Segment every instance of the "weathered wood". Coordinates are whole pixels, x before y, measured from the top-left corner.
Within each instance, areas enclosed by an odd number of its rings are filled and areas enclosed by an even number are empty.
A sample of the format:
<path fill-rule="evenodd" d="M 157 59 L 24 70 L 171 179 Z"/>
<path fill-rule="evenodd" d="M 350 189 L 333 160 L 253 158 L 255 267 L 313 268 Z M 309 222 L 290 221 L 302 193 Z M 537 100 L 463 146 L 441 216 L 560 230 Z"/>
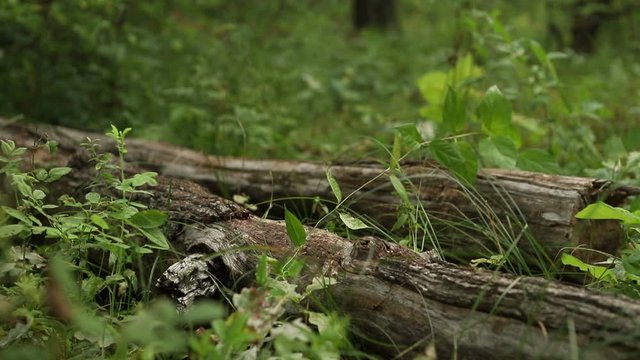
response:
<path fill-rule="evenodd" d="M 325 305 L 330 304 L 339 312 L 349 316 L 353 333 L 362 335 L 368 339 L 358 339 L 386 359 L 403 353 L 409 358 L 424 350 L 433 341 L 440 358 L 450 359 L 455 352 L 460 359 L 542 359 L 569 358 L 573 351 L 569 339 L 574 335 L 576 350 L 582 359 L 626 359 L 640 352 L 639 337 L 640 303 L 624 297 L 601 293 L 574 286 L 553 283 L 539 278 L 510 276 L 493 272 L 468 269 L 419 255 L 409 250 L 373 237 L 368 237 L 352 242 L 323 230 L 307 228 L 308 241 L 298 253 L 307 261 L 306 275 L 335 277 L 338 283 L 318 295 L 319 301 Z M 231 284 L 255 270 L 259 250 L 247 251 L 249 247 L 267 249 L 270 256 L 281 259 L 295 252 L 287 240 L 286 227 L 282 222 L 251 217 L 185 228 L 176 242 L 184 251 L 193 255 L 201 254 L 205 259 L 216 253 L 216 261 L 203 260 L 200 266 L 208 272 L 223 267 Z M 175 285 L 202 274 L 191 266 L 188 272 L 180 272 L 183 262 L 166 272 L 159 284 L 178 299 L 189 299 L 189 293 L 181 293 Z"/>
<path fill-rule="evenodd" d="M 307 228 L 308 240 L 298 252 L 307 264 L 300 281 L 304 282 L 315 276 L 332 276 L 338 283 L 317 295 L 317 301 L 350 317 L 352 331 L 367 348 L 385 359 L 397 356 L 411 358 L 433 342 L 440 359 L 454 356 L 461 359 L 564 358 L 577 354 L 584 359 L 632 359 L 640 350 L 639 334 L 640 302 L 630 299 L 530 277 L 517 277 L 486 271 L 463 268 L 422 255 L 373 237 L 365 237 L 353 242 L 323 230 Z M 272 257 L 282 259 L 294 253 L 283 222 L 257 218 L 236 205 L 209 193 L 204 188 L 189 181 L 160 176 L 159 186 L 151 189 L 153 197 L 142 195 L 136 200 L 169 212 L 173 224 L 169 236 L 178 253 L 184 253 L 187 257 L 168 270 L 159 282 L 159 287 L 187 306 L 195 297 L 208 296 L 215 291 L 214 278 L 228 286 L 240 285 L 239 280 L 250 281 L 259 254 L 265 251 Z M 91 166 L 82 168 L 82 162 L 76 162 L 76 170 L 57 183 L 65 189 L 81 190 L 91 176 Z M 186 278 L 196 279 L 195 286 L 181 286 Z M 56 159 L 48 159 L 62 162 L 69 159 L 67 154 Z M 34 154 L 38 161 L 48 160 Z"/>
<path fill-rule="evenodd" d="M 465 259 L 486 256 L 508 248 L 514 243 L 531 254 L 534 247 L 538 246 L 546 251 L 549 260 L 556 258 L 561 249 L 583 246 L 614 255 L 621 244 L 623 234 L 618 221 L 584 221 L 575 219 L 575 214 L 597 198 L 616 203 L 630 194 L 639 194 L 638 188 L 621 187 L 603 180 L 549 175 L 528 172 L 490 169 L 480 171 L 476 191 L 463 187 L 446 171 L 433 164 L 408 163 L 403 166 L 404 179 L 415 200 L 423 206 L 434 230 L 432 234 L 448 256 Z M 316 163 L 289 161 L 255 160 L 216 157 L 158 142 L 130 139 L 128 159 L 142 167 L 154 169 L 165 175 L 189 179 L 204 185 L 215 193 L 247 193 L 254 202 L 267 202 L 273 199 L 296 197 L 335 199 L 324 174 L 328 166 Z M 343 204 L 389 228 L 395 222 L 400 201 L 389 181 L 390 170 L 375 164 L 335 165 L 330 167 L 347 199 Z M 111 143 L 105 136 L 59 127 L 41 127 L 39 131 L 17 124 L 10 126 L 6 121 L 0 136 L 18 138 L 29 144 L 34 136 L 44 133 L 71 148 L 88 136 L 102 141 L 108 150 Z M 595 252 L 585 252 L 583 257 L 587 260 Z"/>

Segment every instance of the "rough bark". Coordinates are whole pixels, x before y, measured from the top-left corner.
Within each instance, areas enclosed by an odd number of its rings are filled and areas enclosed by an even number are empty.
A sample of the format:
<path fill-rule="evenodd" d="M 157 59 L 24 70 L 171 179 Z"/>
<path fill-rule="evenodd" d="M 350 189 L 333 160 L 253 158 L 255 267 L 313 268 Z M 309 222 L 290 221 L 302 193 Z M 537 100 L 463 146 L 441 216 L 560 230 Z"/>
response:
<path fill-rule="evenodd" d="M 442 249 L 449 258 L 463 260 L 490 255 L 510 247 L 513 242 L 517 242 L 518 248 L 526 252 L 523 256 L 531 256 L 535 247 L 544 249 L 549 259 L 554 259 L 562 249 L 580 246 L 608 253 L 616 253 L 621 244 L 623 234 L 618 221 L 583 221 L 575 218 L 576 213 L 595 200 L 604 199 L 615 205 L 631 194 L 639 194 L 638 189 L 620 186 L 602 180 L 493 169 L 484 170 L 479 173 L 476 191 L 463 187 L 446 171 L 431 163 L 408 163 L 403 166 L 406 185 L 416 202 L 424 208 Z M 257 160 L 216 157 L 158 142 L 129 139 L 127 159 L 139 166 L 157 171 L 168 176 L 188 179 L 199 183 L 218 194 L 247 193 L 254 202 L 268 202 L 272 199 L 299 197 L 313 198 L 317 196 L 330 201 L 335 198 L 325 177 L 326 165 L 308 162 Z M 343 205 L 389 228 L 396 219 L 400 201 L 389 180 L 390 170 L 375 164 L 338 164 L 330 167 L 346 198 Z M 62 147 L 72 150 L 88 136 L 102 141 L 108 151 L 111 143 L 105 136 L 59 127 L 43 127 L 37 130 L 17 124 L 10 125 L 5 121 L 0 137 L 17 139 L 23 144 L 30 145 L 35 137 L 44 134 L 59 141 Z M 582 253 L 583 259 L 587 260 L 596 253 L 590 251 Z"/>
<path fill-rule="evenodd" d="M 530 277 L 516 277 L 498 273 L 459 267 L 373 237 L 365 237 L 353 242 L 323 230 L 307 228 L 307 242 L 297 252 L 305 261 L 306 267 L 300 280 L 301 286 L 315 276 L 331 276 L 337 280 L 337 284 L 319 292 L 309 306 L 320 304 L 349 316 L 354 337 L 382 358 L 402 357 L 410 358 L 434 342 L 439 358 L 484 359 L 540 358 L 544 359 L 563 358 L 578 354 L 582 359 L 632 359 L 640 350 L 639 333 L 640 303 L 630 299 Z M 142 195 L 136 200 L 167 211 L 173 223 L 168 234 L 178 253 L 186 256 L 167 270 L 158 283 L 158 287 L 186 306 L 196 298 L 213 296 L 219 281 L 230 287 L 250 282 L 259 254 L 265 251 L 274 258 L 286 258 L 297 251 L 291 247 L 284 222 L 261 219 L 251 215 L 235 204 L 211 194 L 203 187 L 186 180 L 162 176 L 151 197 Z M 65 191 L 76 189 L 81 190 L 91 176 L 91 167 L 77 160 L 76 170 L 59 182 Z M 51 160 L 34 152 L 34 161 L 67 161 L 69 152 Z"/>

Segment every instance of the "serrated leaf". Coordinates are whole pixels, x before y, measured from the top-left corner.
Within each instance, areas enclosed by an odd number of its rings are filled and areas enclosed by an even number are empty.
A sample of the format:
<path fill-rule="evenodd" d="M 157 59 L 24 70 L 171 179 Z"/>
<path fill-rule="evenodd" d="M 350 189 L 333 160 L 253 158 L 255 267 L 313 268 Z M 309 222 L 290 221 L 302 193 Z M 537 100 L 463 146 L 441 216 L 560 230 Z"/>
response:
<path fill-rule="evenodd" d="M 304 227 L 298 218 L 292 213 L 285 208 L 285 222 L 288 236 L 295 246 L 299 247 L 305 244 L 306 240 L 306 233 Z"/>
<path fill-rule="evenodd" d="M 107 222 L 101 217 L 96 214 L 92 214 L 90 217 L 90 220 L 96 225 L 105 230 L 109 229 L 109 226 Z"/>
<path fill-rule="evenodd" d="M 511 103 L 496 86 L 492 86 L 486 93 L 480 104 L 478 106 L 476 112 L 483 125 L 483 129 L 489 136 L 496 137 L 502 136 L 510 138 L 518 148 L 520 145 L 520 138 L 519 134 L 512 123 L 512 107 Z"/>
<path fill-rule="evenodd" d="M 579 219 L 611 219 L 623 221 L 625 225 L 635 225 L 640 224 L 640 216 L 634 215 L 625 209 L 617 207 L 614 207 L 603 202 L 597 202 L 589 205 L 577 213 L 575 217 Z"/>
<path fill-rule="evenodd" d="M 456 133 L 464 129 L 466 124 L 467 116 L 465 105 L 463 100 L 452 87 L 449 87 L 444 101 L 443 116 L 443 124 L 446 128 L 454 133 Z"/>
<path fill-rule="evenodd" d="M 357 230 L 369 228 L 369 226 L 364 223 L 364 222 L 357 218 L 356 218 L 349 214 L 344 212 L 339 212 L 339 216 L 341 220 L 349 229 L 353 230 Z"/>
<path fill-rule="evenodd" d="M 496 138 L 486 138 L 481 140 L 478 147 L 479 152 L 486 167 L 494 167 L 508 169 L 516 169 L 516 165 L 518 160 L 518 152 L 515 145 L 511 139 L 504 137 L 498 137 Z"/>
<path fill-rule="evenodd" d="M 522 170 L 547 173 L 560 173 L 560 168 L 558 164 L 548 152 L 540 149 L 528 149 L 520 153 L 518 158 L 517 167 Z"/>
<path fill-rule="evenodd" d="M 72 169 L 69 167 L 57 167 L 49 170 L 49 174 L 45 182 L 49 183 L 55 181 L 59 179 L 63 176 L 69 173 Z"/>
<path fill-rule="evenodd" d="M 12 224 L 8 225 L 0 226 L 0 239 L 7 238 L 14 236 L 27 229 L 27 228 L 28 227 L 23 224 Z"/>
<path fill-rule="evenodd" d="M 129 222 L 136 226 L 144 229 L 157 228 L 161 226 L 166 222 L 167 218 L 167 214 L 161 211 L 153 209 L 138 212 L 129 218 Z"/>
<path fill-rule="evenodd" d="M 326 177 L 332 191 L 338 203 L 342 201 L 342 193 L 339 185 L 337 181 L 331 172 L 331 169 L 327 169 L 326 172 Z"/>
<path fill-rule="evenodd" d="M 395 175 L 391 174 L 389 178 L 393 187 L 396 192 L 400 197 L 405 204 L 411 204 L 408 194 L 404 186 L 400 180 Z"/>

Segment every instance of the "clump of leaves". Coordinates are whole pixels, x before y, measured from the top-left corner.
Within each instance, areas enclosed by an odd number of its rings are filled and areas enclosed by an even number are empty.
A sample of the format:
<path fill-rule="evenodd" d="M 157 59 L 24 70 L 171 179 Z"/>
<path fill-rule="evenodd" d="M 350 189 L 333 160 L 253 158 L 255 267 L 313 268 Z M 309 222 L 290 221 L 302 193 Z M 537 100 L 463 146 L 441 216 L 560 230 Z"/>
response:
<path fill-rule="evenodd" d="M 569 254 L 563 254 L 561 260 L 563 264 L 577 268 L 581 271 L 588 274 L 604 287 L 620 290 L 636 297 L 640 297 L 640 209 L 632 212 L 620 207 L 614 207 L 603 202 L 598 202 L 588 206 L 576 214 L 576 218 L 599 220 L 607 219 L 621 221 L 626 230 L 627 238 L 626 248 L 622 250 L 620 256 L 611 256 L 605 261 L 594 264 L 588 264 Z"/>
<path fill-rule="evenodd" d="M 91 303 L 90 312 L 106 309 L 113 320 L 117 320 L 133 309 L 141 293 L 141 273 L 135 269 L 143 255 L 152 253 L 154 249 L 166 250 L 170 247 L 161 229 L 167 220 L 166 214 L 132 201 L 132 194 L 146 192 L 140 187 L 156 185 L 155 174 L 151 172 L 126 176 L 124 170 L 125 138 L 130 129 L 121 131 L 113 126 L 108 135 L 116 141 L 119 161 L 112 162 L 109 154 L 98 154 L 96 144 L 90 141 L 85 145 L 90 150 L 97 172 L 93 185 L 95 189 L 102 187 L 108 191 L 86 193 L 81 200 L 66 194 L 61 196 L 54 202 L 50 202 L 48 185 L 73 171 L 70 167 L 38 168 L 24 171 L 20 164 L 28 149 L 17 147 L 12 140 L 1 140 L 0 172 L 12 186 L 15 206 L 1 206 L 5 224 L 0 226 L 0 238 L 5 242 L 12 240 L 11 246 L 7 247 L 10 257 L 1 270 L 8 283 L 0 291 L 13 302 L 12 314 L 24 313 L 34 320 L 24 334 L 41 341 L 46 341 L 47 327 L 41 328 L 46 317 L 42 310 L 44 306 L 44 294 L 60 296 L 67 307 L 49 304 L 64 320 L 78 322 L 79 318 L 73 307 Z M 75 297 L 64 291 L 56 291 L 57 279 L 45 273 L 45 268 L 53 271 L 46 258 L 60 258 L 74 273 L 73 277 L 80 285 L 80 291 Z M 25 299 L 18 301 L 16 295 L 28 282 L 32 290 L 24 295 Z M 55 152 L 57 143 L 49 141 L 35 146 Z M 18 341 L 20 337 L 3 337 L 7 343 Z M 39 327 L 44 333 L 37 334 Z M 4 331 L 15 331 L 15 327 Z"/>

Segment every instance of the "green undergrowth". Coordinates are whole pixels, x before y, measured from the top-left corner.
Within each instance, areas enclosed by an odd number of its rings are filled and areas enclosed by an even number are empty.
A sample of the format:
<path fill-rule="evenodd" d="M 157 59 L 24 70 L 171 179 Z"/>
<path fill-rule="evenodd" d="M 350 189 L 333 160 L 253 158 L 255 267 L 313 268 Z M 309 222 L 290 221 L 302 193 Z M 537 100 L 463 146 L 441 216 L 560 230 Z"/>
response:
<path fill-rule="evenodd" d="M 1 267 L 0 304 L 0 358 L 95 358 L 128 359 L 182 358 L 211 359 L 290 357 L 316 359 L 338 359 L 343 354 L 359 355 L 347 340 L 347 319 L 329 312 L 323 313 L 308 310 L 303 305 L 313 292 L 335 282 L 332 278 L 317 277 L 299 294 L 294 283 L 305 265 L 296 255 L 279 261 L 262 255 L 257 268 L 255 285 L 228 295 L 229 303 L 207 301 L 197 302 L 182 312 L 177 312 L 175 304 L 154 294 L 153 285 L 158 276 L 156 266 L 172 251 L 163 229 L 168 220 L 167 214 L 132 200 L 134 195 L 151 194 L 145 188 L 156 185 L 156 173 L 149 172 L 127 175 L 124 170 L 126 149 L 125 138 L 131 129 L 119 130 L 113 126 L 108 135 L 117 143 L 117 156 L 99 153 L 98 145 L 89 139 L 84 145 L 97 171 L 92 181 L 81 193 L 82 201 L 65 193 L 53 200 L 50 186 L 75 170 L 67 167 L 24 169 L 23 159 L 38 148 L 56 152 L 57 142 L 50 140 L 28 149 L 17 147 L 12 140 L 1 140 L 0 172 L 11 189 L 0 212 Z M 286 219 L 287 230 L 294 245 L 299 248 L 306 242 L 306 233 L 297 217 L 288 211 Z M 285 309 L 299 306 L 302 316 L 285 318 Z"/>

